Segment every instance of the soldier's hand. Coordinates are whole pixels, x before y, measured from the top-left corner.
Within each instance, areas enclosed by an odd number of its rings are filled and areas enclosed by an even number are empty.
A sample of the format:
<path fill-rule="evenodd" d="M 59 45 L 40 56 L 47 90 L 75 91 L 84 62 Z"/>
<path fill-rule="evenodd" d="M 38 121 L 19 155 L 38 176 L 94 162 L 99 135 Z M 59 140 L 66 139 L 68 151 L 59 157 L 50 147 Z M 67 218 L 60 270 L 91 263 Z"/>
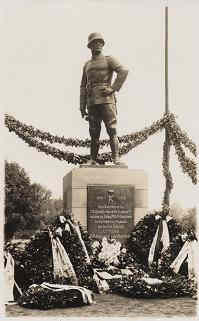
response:
<path fill-rule="evenodd" d="M 109 87 L 105 87 L 103 88 L 102 89 L 102 95 L 104 96 L 108 96 L 114 93 L 114 92 L 113 88 Z"/>
<path fill-rule="evenodd" d="M 85 109 L 80 109 L 81 115 L 83 119 L 85 116 L 88 116 L 88 114 Z"/>
<path fill-rule="evenodd" d="M 89 120 L 88 115 L 88 113 L 87 112 L 83 112 L 82 114 L 82 118 L 86 120 L 87 122 Z"/>

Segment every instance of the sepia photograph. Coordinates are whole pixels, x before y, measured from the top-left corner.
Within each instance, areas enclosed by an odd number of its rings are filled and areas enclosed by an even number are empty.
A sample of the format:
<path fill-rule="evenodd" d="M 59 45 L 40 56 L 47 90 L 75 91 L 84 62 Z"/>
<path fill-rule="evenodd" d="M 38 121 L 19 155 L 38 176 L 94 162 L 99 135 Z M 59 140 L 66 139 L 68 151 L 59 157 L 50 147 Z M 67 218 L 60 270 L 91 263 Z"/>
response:
<path fill-rule="evenodd" d="M 2 98 L 3 155 L 2 159 L 1 194 L 2 211 L 1 220 L 2 233 L 1 306 L 0 319 L 42 320 L 46 318 L 61 321 L 72 318 L 95 319 L 113 318 L 156 319 L 178 318 L 196 320 L 198 315 L 198 283 L 199 255 L 197 219 L 199 206 L 198 187 L 198 161 L 197 150 L 199 143 L 199 98 L 198 94 L 199 50 L 198 36 L 199 24 L 199 2 L 195 0 L 100 0 L 8 0 L 3 2 L 3 41 L 4 65 Z"/>

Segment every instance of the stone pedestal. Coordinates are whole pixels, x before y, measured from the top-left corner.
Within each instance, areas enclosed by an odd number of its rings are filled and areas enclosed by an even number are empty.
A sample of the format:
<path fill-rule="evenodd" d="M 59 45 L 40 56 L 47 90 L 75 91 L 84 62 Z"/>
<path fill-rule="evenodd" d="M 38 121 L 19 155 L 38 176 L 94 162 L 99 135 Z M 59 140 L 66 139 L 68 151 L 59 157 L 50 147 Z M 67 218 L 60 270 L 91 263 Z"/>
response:
<path fill-rule="evenodd" d="M 69 213 L 73 213 L 74 217 L 83 227 L 87 228 L 92 237 L 98 238 L 111 235 L 113 238 L 126 239 L 128 232 L 132 230 L 133 226 L 146 214 L 148 202 L 148 185 L 146 173 L 142 170 L 134 170 L 126 168 L 100 166 L 98 167 L 88 167 L 76 168 L 70 171 L 63 179 L 63 191 L 64 209 Z"/>

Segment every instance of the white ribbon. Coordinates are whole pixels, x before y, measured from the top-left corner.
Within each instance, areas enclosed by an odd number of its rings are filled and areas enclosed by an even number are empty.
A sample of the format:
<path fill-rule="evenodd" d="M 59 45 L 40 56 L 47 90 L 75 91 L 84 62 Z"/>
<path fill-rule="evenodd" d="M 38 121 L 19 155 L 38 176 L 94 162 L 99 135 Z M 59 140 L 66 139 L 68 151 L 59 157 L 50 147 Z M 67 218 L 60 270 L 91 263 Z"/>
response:
<path fill-rule="evenodd" d="M 23 294 L 21 289 L 15 280 L 14 283 L 21 297 L 22 295 Z"/>
<path fill-rule="evenodd" d="M 86 258 L 86 263 L 89 264 L 91 263 L 90 258 L 87 251 L 85 244 L 82 238 L 80 229 L 78 223 L 71 224 L 73 223 L 69 220 L 68 221 L 69 225 L 71 225 L 74 230 L 77 234 L 80 242 L 82 246 L 82 248 Z"/>
<path fill-rule="evenodd" d="M 102 272 L 95 270 L 95 273 L 101 278 L 99 279 L 106 280 L 117 279 L 121 279 L 122 277 L 123 276 L 118 274 L 116 275 L 111 275 L 110 273 L 103 271 Z M 132 272 L 128 274 L 133 274 Z"/>
<path fill-rule="evenodd" d="M 193 248 L 191 244 L 192 242 L 189 245 L 187 260 L 188 266 L 188 277 L 191 278 L 191 276 L 195 275 L 194 274 L 194 257 Z"/>
<path fill-rule="evenodd" d="M 144 277 L 141 279 L 144 280 L 147 284 L 152 285 L 162 284 L 164 282 L 161 280 L 156 278 Z"/>
<path fill-rule="evenodd" d="M 49 230 L 49 234 L 51 239 L 52 249 L 54 273 L 54 277 L 61 277 L 66 278 L 70 277 L 71 279 L 72 284 L 77 285 L 78 283 L 78 281 L 75 272 L 71 263 L 69 257 L 60 241 L 58 237 L 54 238 L 53 237 L 51 232 Z"/>
<path fill-rule="evenodd" d="M 198 241 L 195 240 L 190 242 L 188 257 L 188 274 L 190 279 L 194 274 L 196 277 L 198 269 L 199 265 L 198 260 L 198 251 L 199 253 Z"/>
<path fill-rule="evenodd" d="M 5 286 L 4 299 L 6 303 L 10 301 L 14 301 L 13 290 L 15 281 L 14 280 L 14 260 L 12 256 L 8 251 L 6 254 L 5 252 L 5 257 L 7 260 L 4 270 L 5 284 Z"/>
<path fill-rule="evenodd" d="M 103 293 L 109 291 L 109 289 L 110 289 L 108 284 L 106 280 L 105 279 L 101 279 L 96 271 L 94 273 L 93 279 L 95 280 L 99 293 Z"/>
<path fill-rule="evenodd" d="M 157 229 L 157 230 L 153 239 L 149 252 L 148 262 L 149 266 L 152 264 L 154 256 L 156 244 L 159 230 L 159 225 Z"/>
<path fill-rule="evenodd" d="M 163 220 L 163 231 L 161 241 L 162 239 L 163 247 L 162 252 L 166 251 L 170 244 L 170 240 L 168 227 L 167 222 L 166 220 Z"/>
<path fill-rule="evenodd" d="M 80 229 L 78 224 L 76 224 L 72 226 L 75 228 L 75 229 L 79 238 L 81 244 L 86 257 L 86 263 L 90 264 L 91 263 L 90 258 L 87 251 L 85 244 L 82 238 Z"/>
<path fill-rule="evenodd" d="M 167 250 L 168 246 L 169 248 L 170 240 L 168 227 L 167 223 L 173 218 L 171 216 L 167 215 L 165 220 L 162 220 L 162 233 L 160 241 L 162 242 L 163 246 L 162 253 Z M 154 237 L 149 251 L 148 262 L 149 266 L 152 264 L 154 257 L 155 250 L 158 236 L 159 230 L 159 224 L 158 227 Z M 155 218 L 157 220 L 161 218 L 161 216 L 160 215 L 156 215 Z"/>
<path fill-rule="evenodd" d="M 65 290 L 67 291 L 73 289 L 77 290 L 81 293 L 83 302 L 86 304 L 92 304 L 93 302 L 93 295 L 92 291 L 89 290 L 85 288 L 78 286 L 68 285 L 52 284 L 45 282 L 44 281 L 41 285 L 41 287 L 45 288 L 54 292 L 60 292 Z"/>
<path fill-rule="evenodd" d="M 187 256 L 188 268 L 188 277 L 191 278 L 192 276 L 197 274 L 198 262 L 197 263 L 198 250 L 199 250 L 198 246 L 198 242 L 195 240 L 193 241 L 186 241 L 183 246 L 178 255 L 171 265 L 169 266 L 175 271 L 173 272 L 178 273 L 183 262 L 186 258 Z"/>
<path fill-rule="evenodd" d="M 170 266 L 173 269 L 175 273 L 178 273 L 181 266 L 183 262 L 188 254 L 190 244 L 189 241 L 186 241 L 183 246 L 176 258 Z"/>

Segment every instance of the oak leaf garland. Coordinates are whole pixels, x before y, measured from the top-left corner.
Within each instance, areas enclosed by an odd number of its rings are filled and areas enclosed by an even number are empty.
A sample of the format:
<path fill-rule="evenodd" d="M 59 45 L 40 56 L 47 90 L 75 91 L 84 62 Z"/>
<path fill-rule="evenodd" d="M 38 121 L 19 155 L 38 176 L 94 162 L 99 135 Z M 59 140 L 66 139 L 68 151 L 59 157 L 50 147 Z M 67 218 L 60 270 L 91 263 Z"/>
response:
<path fill-rule="evenodd" d="M 197 184 L 197 167 L 195 161 L 186 156 L 184 151 L 183 146 L 189 149 L 190 152 L 195 156 L 197 156 L 196 145 L 180 127 L 176 122 L 174 114 L 170 113 L 166 113 L 160 120 L 154 122 L 151 126 L 147 127 L 140 131 L 118 137 L 120 144 L 119 152 L 120 156 L 127 154 L 131 150 L 145 141 L 153 134 L 167 127 L 167 129 L 169 136 L 169 142 L 174 148 L 181 166 L 184 173 L 188 174 L 194 184 Z M 5 117 L 5 124 L 9 131 L 15 133 L 18 137 L 22 139 L 31 147 L 35 147 L 39 152 L 43 152 L 55 158 L 74 164 L 83 164 L 91 157 L 87 154 L 84 155 L 70 152 L 70 151 L 58 149 L 58 148 L 45 143 L 43 142 L 47 142 L 51 144 L 57 143 L 73 147 L 83 147 L 90 148 L 90 139 L 66 138 L 64 136 L 60 137 L 27 125 L 6 114 Z M 166 161 L 166 147 L 164 143 L 163 148 L 163 162 L 162 160 L 163 174 L 167 182 L 169 182 L 169 194 L 173 187 L 174 183 Z M 101 164 L 112 161 L 110 152 L 104 152 L 99 154 L 98 161 Z M 100 148 L 109 145 L 109 139 L 100 140 Z"/>

